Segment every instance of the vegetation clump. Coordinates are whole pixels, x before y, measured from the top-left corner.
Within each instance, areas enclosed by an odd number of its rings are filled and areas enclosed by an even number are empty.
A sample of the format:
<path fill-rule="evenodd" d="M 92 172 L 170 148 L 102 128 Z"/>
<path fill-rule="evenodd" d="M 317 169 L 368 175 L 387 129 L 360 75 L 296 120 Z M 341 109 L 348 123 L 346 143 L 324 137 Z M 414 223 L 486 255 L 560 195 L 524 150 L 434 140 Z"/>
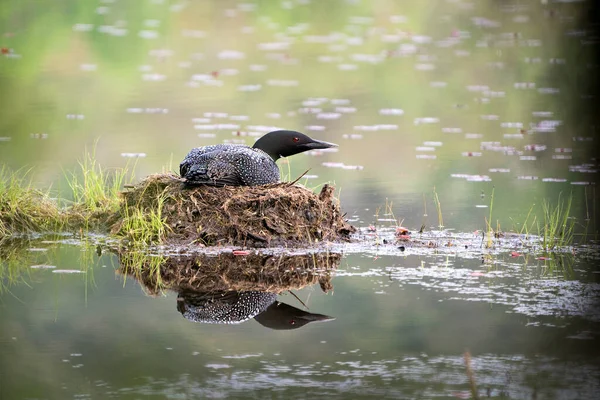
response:
<path fill-rule="evenodd" d="M 3 166 L 0 170 L 0 238 L 10 236 L 19 233 L 26 233 L 58 230 L 65 222 L 65 216 L 59 209 L 56 204 L 47 193 L 33 188 L 27 172 L 18 171 L 14 173 Z"/>
<path fill-rule="evenodd" d="M 68 217 L 68 225 L 72 228 L 82 227 L 87 229 L 94 228 L 105 228 L 115 222 L 110 219 L 120 207 L 120 193 L 124 185 L 132 183 L 133 175 L 128 173 L 128 168 L 118 168 L 111 170 L 104 169 L 95 159 L 95 154 L 86 152 L 83 159 L 79 163 L 80 171 L 67 174 L 67 178 L 74 202 L 65 210 Z"/>
<path fill-rule="evenodd" d="M 110 219 L 115 214 L 121 204 L 120 192 L 123 186 L 132 180 L 134 176 L 128 176 L 127 168 L 108 170 L 101 167 L 96 161 L 93 154 L 86 153 L 80 164 L 80 171 L 68 173 L 67 177 L 73 201 L 54 198 L 50 195 L 50 191 L 42 191 L 33 187 L 28 171 L 12 171 L 3 165 L 0 169 L 0 238 L 31 233 L 94 231 L 103 232 L 115 222 Z"/>
<path fill-rule="evenodd" d="M 306 188 L 297 184 L 281 183 L 263 186 L 233 187 L 220 187 L 202 186 L 188 189 L 177 176 L 169 174 L 158 174 L 150 176 L 130 190 L 123 193 L 123 201 L 111 233 L 125 237 L 137 242 L 142 238 L 146 240 L 160 240 L 168 244 L 239 245 L 262 247 L 277 245 L 302 245 L 324 241 L 350 240 L 348 236 L 356 230 L 343 219 L 338 202 L 333 196 L 334 188 L 326 184 L 318 195 Z"/>

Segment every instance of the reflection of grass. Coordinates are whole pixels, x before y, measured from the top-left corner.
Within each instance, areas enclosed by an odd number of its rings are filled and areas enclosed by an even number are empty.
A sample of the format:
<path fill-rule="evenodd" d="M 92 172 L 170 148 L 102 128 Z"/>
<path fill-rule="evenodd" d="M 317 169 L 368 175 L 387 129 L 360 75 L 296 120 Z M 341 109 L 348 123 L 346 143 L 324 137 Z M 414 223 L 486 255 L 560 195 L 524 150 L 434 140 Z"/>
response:
<path fill-rule="evenodd" d="M 565 279 L 569 279 L 573 278 L 574 274 L 573 267 L 575 260 L 574 254 L 569 253 L 553 253 L 549 258 L 544 259 L 543 272 L 544 275 L 553 275 L 560 272 Z"/>
<path fill-rule="evenodd" d="M 29 267 L 33 258 L 33 253 L 26 250 L 29 246 L 29 241 L 25 240 L 0 240 L 0 295 L 10 290 L 13 285 L 26 282 L 25 278 L 29 275 Z"/>
<path fill-rule="evenodd" d="M 474 375 L 471 364 L 471 355 L 468 350 L 463 354 L 464 358 L 467 378 L 469 382 L 469 386 L 472 398 L 478 400 L 479 398 L 478 392 Z"/>
<path fill-rule="evenodd" d="M 121 265 L 119 269 L 123 274 L 125 278 L 125 284 L 127 275 L 131 275 L 140 281 L 150 282 L 142 286 L 148 290 L 148 294 L 153 295 L 159 294 L 164 288 L 161 273 L 161 266 L 164 265 L 166 258 L 161 255 L 156 255 L 148 254 L 147 250 L 142 248 L 138 249 L 128 249 L 120 254 L 119 260 Z"/>

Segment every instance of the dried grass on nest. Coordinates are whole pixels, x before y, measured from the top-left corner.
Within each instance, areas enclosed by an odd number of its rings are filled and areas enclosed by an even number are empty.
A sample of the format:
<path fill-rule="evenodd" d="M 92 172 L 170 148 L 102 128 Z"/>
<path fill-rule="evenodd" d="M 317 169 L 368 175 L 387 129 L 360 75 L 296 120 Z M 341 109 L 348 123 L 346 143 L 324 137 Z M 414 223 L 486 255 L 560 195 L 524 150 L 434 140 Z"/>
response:
<path fill-rule="evenodd" d="M 152 265 L 139 265 L 136 259 L 134 268 L 128 268 L 135 256 L 127 252 L 119 254 L 122 273 L 132 275 L 142 283 L 149 294 L 156 294 L 163 288 L 180 291 L 189 290 L 209 293 L 227 291 L 261 291 L 279 293 L 290 290 L 297 290 L 310 285 L 318 284 L 325 293 L 333 289 L 330 272 L 339 266 L 341 254 L 325 253 L 298 255 L 269 255 L 253 254 L 246 256 L 235 256 L 230 253 L 223 253 L 218 256 L 199 255 L 191 256 L 167 257 L 158 268 L 160 276 L 157 275 Z"/>
<path fill-rule="evenodd" d="M 120 213 L 121 217 L 126 216 L 131 209 L 140 209 L 145 212 L 157 209 L 161 195 L 164 200 L 161 212 L 169 229 L 166 239 L 166 243 L 177 244 L 199 243 L 206 245 L 244 245 L 256 247 L 264 247 L 270 245 L 290 245 L 312 243 L 316 241 L 330 241 L 349 240 L 349 235 L 356 230 L 343 219 L 338 202 L 334 197 L 334 188 L 326 184 L 318 195 L 302 186 L 286 183 L 249 187 L 218 187 L 204 186 L 193 188 L 185 188 L 179 177 L 167 174 L 159 174 L 150 176 L 131 190 L 123 193 L 124 200 Z M 113 233 L 121 233 L 122 225 L 118 221 L 112 228 Z"/>

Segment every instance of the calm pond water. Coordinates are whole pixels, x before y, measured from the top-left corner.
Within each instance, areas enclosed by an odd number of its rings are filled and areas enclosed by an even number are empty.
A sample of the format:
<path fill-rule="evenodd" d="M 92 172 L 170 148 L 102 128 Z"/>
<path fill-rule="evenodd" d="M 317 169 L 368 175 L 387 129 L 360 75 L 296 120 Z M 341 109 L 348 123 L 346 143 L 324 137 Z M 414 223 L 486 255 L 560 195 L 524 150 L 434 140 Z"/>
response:
<path fill-rule="evenodd" d="M 589 2 L 550 1 L 388 1 L 170 2 L 162 0 L 54 1 L 52 8 L 27 0 L 0 5 L 0 106 L 0 165 L 13 169 L 30 168 L 34 185 L 68 198 L 67 171 L 75 171 L 87 148 L 105 168 L 132 167 L 137 179 L 161 171 L 174 171 L 190 148 L 227 141 L 249 144 L 274 127 L 300 130 L 316 138 L 340 144 L 337 151 L 303 154 L 279 161 L 283 176 L 292 180 L 310 168 L 302 183 L 315 190 L 328 181 L 337 187 L 342 208 L 359 231 L 360 243 L 330 246 L 332 260 L 313 273 L 297 273 L 293 293 L 261 297 L 263 306 L 248 311 L 235 308 L 235 300 L 223 304 L 250 319 L 237 325 L 193 322 L 199 304 L 221 304 L 215 293 L 194 292 L 173 277 L 162 294 L 124 273 L 122 262 L 106 237 L 39 236 L 0 245 L 0 399 L 299 398 L 474 398 L 491 398 L 588 399 L 600 394 L 600 286 L 597 245 L 597 150 L 592 107 L 597 71 L 592 55 L 598 42 L 586 23 Z M 525 221 L 534 234 L 543 219 L 541 206 L 571 197 L 570 215 L 585 245 L 553 255 L 510 244 L 489 252 L 481 245 L 487 217 L 504 231 L 521 231 Z M 440 234 L 436 195 L 441 205 L 446 241 L 461 244 L 437 249 L 405 248 L 393 243 L 396 220 L 411 230 Z M 267 261 L 302 265 L 321 256 L 284 249 L 267 252 Z M 194 265 L 180 255 L 160 253 L 163 265 Z M 204 259 L 222 266 L 231 261 L 231 248 Z M 301 311 L 336 318 L 311 323 Z"/>

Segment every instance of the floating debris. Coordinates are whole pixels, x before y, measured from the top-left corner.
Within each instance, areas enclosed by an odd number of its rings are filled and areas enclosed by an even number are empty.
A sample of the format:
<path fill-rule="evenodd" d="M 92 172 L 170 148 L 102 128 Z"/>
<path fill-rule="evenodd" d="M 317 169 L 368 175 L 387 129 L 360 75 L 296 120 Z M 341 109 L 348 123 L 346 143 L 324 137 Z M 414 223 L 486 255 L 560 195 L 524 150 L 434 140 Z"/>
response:
<path fill-rule="evenodd" d="M 533 111 L 532 114 L 533 116 L 538 117 L 552 117 L 554 113 L 550 111 Z"/>
<path fill-rule="evenodd" d="M 342 114 L 340 113 L 335 112 L 330 112 L 328 113 L 318 113 L 316 116 L 317 120 L 318 119 L 335 120 L 340 118 Z"/>
<path fill-rule="evenodd" d="M 567 179 L 561 178 L 544 178 L 543 177 L 542 182 L 567 182 Z"/>
<path fill-rule="evenodd" d="M 539 88 L 538 91 L 541 94 L 552 95 L 560 93 L 560 89 L 556 88 Z"/>
<path fill-rule="evenodd" d="M 230 50 L 222 50 L 224 51 L 220 51 L 217 55 L 217 58 L 221 59 L 232 60 L 240 60 L 245 58 L 245 53 L 241 52 L 242 51 Z"/>
<path fill-rule="evenodd" d="M 138 32 L 138 36 L 143 39 L 155 39 L 159 37 L 159 33 L 157 31 L 151 30 L 142 30 Z"/>
<path fill-rule="evenodd" d="M 430 82 L 430 87 L 439 88 L 443 88 L 447 86 L 447 82 L 439 81 L 434 81 Z"/>
<path fill-rule="evenodd" d="M 356 130 L 363 131 L 371 131 L 390 130 L 396 130 L 398 129 L 398 125 L 390 124 L 379 124 L 377 125 L 362 125 L 354 126 L 355 131 Z"/>
<path fill-rule="evenodd" d="M 579 165 L 571 165 L 569 166 L 569 170 L 570 172 L 591 173 L 597 173 L 598 171 L 595 165 L 593 164 L 583 164 Z"/>
<path fill-rule="evenodd" d="M 502 128 L 516 128 L 520 129 L 523 128 L 523 123 L 519 122 L 504 122 L 500 124 Z"/>
<path fill-rule="evenodd" d="M 595 185 L 595 183 L 593 183 L 585 181 L 575 181 L 570 183 L 573 185 L 580 185 L 582 186 Z"/>
<path fill-rule="evenodd" d="M 462 133 L 462 129 L 460 128 L 444 127 L 443 129 L 442 127 L 442 132 L 445 133 Z"/>
<path fill-rule="evenodd" d="M 503 137 L 507 139 L 523 139 L 524 137 L 524 135 L 520 133 L 516 133 L 518 134 L 504 134 Z"/>
<path fill-rule="evenodd" d="M 379 110 L 379 114 L 384 115 L 402 115 L 404 114 L 404 110 L 400 109 L 390 108 L 388 109 L 381 109 Z"/>
<path fill-rule="evenodd" d="M 41 264 L 39 265 L 34 265 L 30 266 L 30 268 L 35 269 L 54 269 L 57 267 L 53 265 Z"/>
<path fill-rule="evenodd" d="M 479 117 L 483 120 L 498 120 L 500 116 L 492 114 L 488 114 L 486 115 L 482 115 Z"/>
<path fill-rule="evenodd" d="M 142 158 L 146 157 L 146 153 L 131 153 L 123 152 L 125 153 L 121 153 L 121 157 L 132 158 Z"/>
<path fill-rule="evenodd" d="M 169 110 L 165 108 L 127 108 L 126 111 L 128 113 L 139 114 L 143 113 L 152 114 L 166 114 L 170 111 Z"/>
<path fill-rule="evenodd" d="M 97 65 L 95 64 L 81 64 L 80 67 L 81 70 L 84 71 L 96 71 L 97 69 Z"/>
<path fill-rule="evenodd" d="M 52 273 L 61 274 L 76 274 L 85 273 L 85 271 L 72 269 L 56 269 L 52 270 Z"/>
<path fill-rule="evenodd" d="M 73 31 L 87 32 L 92 31 L 94 26 L 93 24 L 77 23 L 72 28 Z"/>
<path fill-rule="evenodd" d="M 419 118 L 415 118 L 414 121 L 414 125 L 427 124 L 432 124 L 437 123 L 439 122 L 439 118 L 431 117 L 423 117 Z"/>
<path fill-rule="evenodd" d="M 262 85 L 260 84 L 254 84 L 252 85 L 244 85 L 238 86 L 237 90 L 240 91 L 250 92 L 254 91 L 258 91 L 262 89 Z"/>
<path fill-rule="evenodd" d="M 362 139 L 363 137 L 363 135 L 359 134 L 344 134 L 343 133 L 342 138 L 347 139 L 355 139 L 353 140 Z"/>
<path fill-rule="evenodd" d="M 296 80 L 290 80 L 274 79 L 271 79 L 267 80 L 267 85 L 274 86 L 289 87 L 298 86 L 300 83 Z"/>
<path fill-rule="evenodd" d="M 477 182 L 488 182 L 493 180 L 488 176 L 486 175 L 480 175 L 460 174 L 451 174 L 451 177 L 465 179 L 466 181 Z"/>
<path fill-rule="evenodd" d="M 339 168 L 349 170 L 363 170 L 364 168 L 363 166 L 357 165 L 347 165 L 341 162 L 325 162 L 321 164 L 326 167 L 333 168 Z"/>

